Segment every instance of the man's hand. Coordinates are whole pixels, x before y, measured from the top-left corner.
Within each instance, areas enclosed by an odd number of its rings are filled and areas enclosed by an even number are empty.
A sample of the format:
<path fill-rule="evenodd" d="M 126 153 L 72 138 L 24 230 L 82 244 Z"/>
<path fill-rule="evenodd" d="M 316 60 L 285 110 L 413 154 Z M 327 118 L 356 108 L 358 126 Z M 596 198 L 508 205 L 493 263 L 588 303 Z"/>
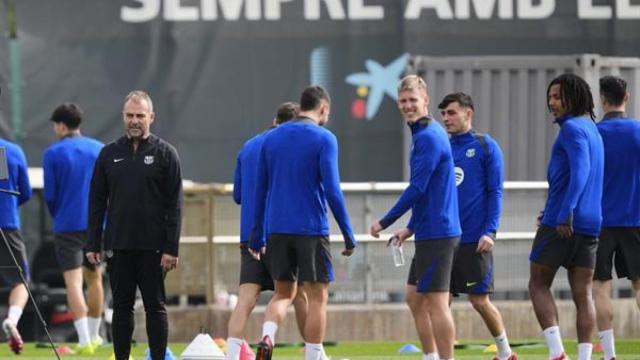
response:
<path fill-rule="evenodd" d="M 373 224 L 370 229 L 370 234 L 375 238 L 379 238 L 379 234 L 383 229 L 379 222 L 377 222 Z"/>
<path fill-rule="evenodd" d="M 249 247 L 248 250 L 254 259 L 259 260 L 260 260 L 261 256 L 261 255 L 266 253 L 266 247 L 264 246 L 258 251 L 257 251 Z"/>
<path fill-rule="evenodd" d="M 394 233 L 394 237 L 397 237 L 397 246 L 401 247 L 407 239 L 414 235 L 414 232 L 408 228 L 402 228 Z"/>
<path fill-rule="evenodd" d="M 483 235 L 479 240 L 476 252 L 481 253 L 487 252 L 491 252 L 493 249 L 494 245 L 494 241 L 491 237 L 487 235 Z"/>
<path fill-rule="evenodd" d="M 536 218 L 536 226 L 539 227 L 542 225 L 541 222 L 544 215 L 544 212 L 542 211 L 541 210 Z"/>
<path fill-rule="evenodd" d="M 349 257 L 354 253 L 355 249 L 356 248 L 345 248 L 342 252 L 341 254 L 346 257 Z"/>
<path fill-rule="evenodd" d="M 87 259 L 89 262 L 90 263 L 94 265 L 98 265 L 101 263 L 102 259 L 100 252 L 87 252 L 85 255 Z"/>
<path fill-rule="evenodd" d="M 162 256 L 160 264 L 164 272 L 168 272 L 174 269 L 178 266 L 178 257 L 168 254 L 164 253 Z"/>
<path fill-rule="evenodd" d="M 565 224 L 561 224 L 556 226 L 556 230 L 562 239 L 563 238 L 568 238 L 572 236 L 573 234 L 573 230 L 571 225 Z"/>

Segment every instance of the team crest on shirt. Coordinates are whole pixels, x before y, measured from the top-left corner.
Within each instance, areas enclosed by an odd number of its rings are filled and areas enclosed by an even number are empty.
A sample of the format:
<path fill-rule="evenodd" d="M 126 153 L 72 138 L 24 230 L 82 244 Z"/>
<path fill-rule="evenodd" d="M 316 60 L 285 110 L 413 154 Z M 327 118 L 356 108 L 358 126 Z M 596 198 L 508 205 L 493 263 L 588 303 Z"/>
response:
<path fill-rule="evenodd" d="M 463 169 L 459 167 L 455 167 L 454 172 L 455 176 L 455 180 L 456 186 L 459 186 L 464 180 L 464 171 Z"/>
<path fill-rule="evenodd" d="M 474 157 L 476 153 L 475 148 L 471 148 L 466 151 L 466 157 L 470 158 Z"/>
<path fill-rule="evenodd" d="M 146 155 L 148 156 L 145 156 L 144 161 L 145 164 L 150 165 L 154 163 L 154 156 L 150 155 Z"/>

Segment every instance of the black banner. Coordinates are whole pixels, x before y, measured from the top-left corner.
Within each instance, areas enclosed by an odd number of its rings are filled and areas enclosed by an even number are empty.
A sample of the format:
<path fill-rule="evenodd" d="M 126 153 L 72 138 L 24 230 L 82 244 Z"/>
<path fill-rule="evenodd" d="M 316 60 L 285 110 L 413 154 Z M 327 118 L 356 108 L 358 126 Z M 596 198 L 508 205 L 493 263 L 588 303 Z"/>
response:
<path fill-rule="evenodd" d="M 120 113 L 124 96 L 133 88 L 150 91 L 157 116 L 151 130 L 175 144 L 180 153 L 186 178 L 204 182 L 232 180 L 235 156 L 244 141 L 267 127 L 278 103 L 297 99 L 302 88 L 313 81 L 328 87 L 333 97 L 332 118 L 328 126 L 339 138 L 342 181 L 396 181 L 402 179 L 403 125 L 394 104 L 395 86 L 409 54 L 443 55 L 600 53 L 604 55 L 637 56 L 640 7 L 629 0 L 608 1 L 572 0 L 273 0 L 20 0 L 16 3 L 18 34 L 17 47 L 21 68 L 21 121 L 14 124 L 8 90 L 4 92 L 0 101 L 0 133 L 11 138 L 17 130 L 32 166 L 40 165 L 42 151 L 54 140 L 48 118 L 54 107 L 67 100 L 79 104 L 85 111 L 84 134 L 109 142 L 123 133 Z M 7 90 L 12 74 L 8 39 L 3 37 L 0 43 L 0 85 Z M 5 16 L 0 23 L 6 29 Z"/>

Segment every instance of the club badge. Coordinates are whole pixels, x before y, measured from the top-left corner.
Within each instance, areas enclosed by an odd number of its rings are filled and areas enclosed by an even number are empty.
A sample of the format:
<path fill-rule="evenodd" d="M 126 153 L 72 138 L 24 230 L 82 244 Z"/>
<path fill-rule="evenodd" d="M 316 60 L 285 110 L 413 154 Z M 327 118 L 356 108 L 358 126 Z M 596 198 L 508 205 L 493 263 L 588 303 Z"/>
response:
<path fill-rule="evenodd" d="M 476 153 L 475 148 L 471 148 L 466 151 L 466 157 L 470 158 L 474 157 Z"/>

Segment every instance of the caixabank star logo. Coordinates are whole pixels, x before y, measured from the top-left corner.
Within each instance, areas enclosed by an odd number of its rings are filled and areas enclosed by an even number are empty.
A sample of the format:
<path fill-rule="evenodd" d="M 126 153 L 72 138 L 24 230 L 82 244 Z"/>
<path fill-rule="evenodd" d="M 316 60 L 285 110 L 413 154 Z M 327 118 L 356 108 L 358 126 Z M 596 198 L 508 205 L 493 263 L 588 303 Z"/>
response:
<path fill-rule="evenodd" d="M 365 119 L 370 122 L 376 115 L 386 94 L 395 101 L 397 100 L 397 86 L 409 58 L 409 54 L 405 53 L 385 66 L 372 59 L 366 59 L 365 64 L 366 72 L 359 72 L 347 76 L 345 80 L 348 84 L 355 86 L 357 98 L 351 103 L 351 113 L 354 118 L 360 120 Z"/>

